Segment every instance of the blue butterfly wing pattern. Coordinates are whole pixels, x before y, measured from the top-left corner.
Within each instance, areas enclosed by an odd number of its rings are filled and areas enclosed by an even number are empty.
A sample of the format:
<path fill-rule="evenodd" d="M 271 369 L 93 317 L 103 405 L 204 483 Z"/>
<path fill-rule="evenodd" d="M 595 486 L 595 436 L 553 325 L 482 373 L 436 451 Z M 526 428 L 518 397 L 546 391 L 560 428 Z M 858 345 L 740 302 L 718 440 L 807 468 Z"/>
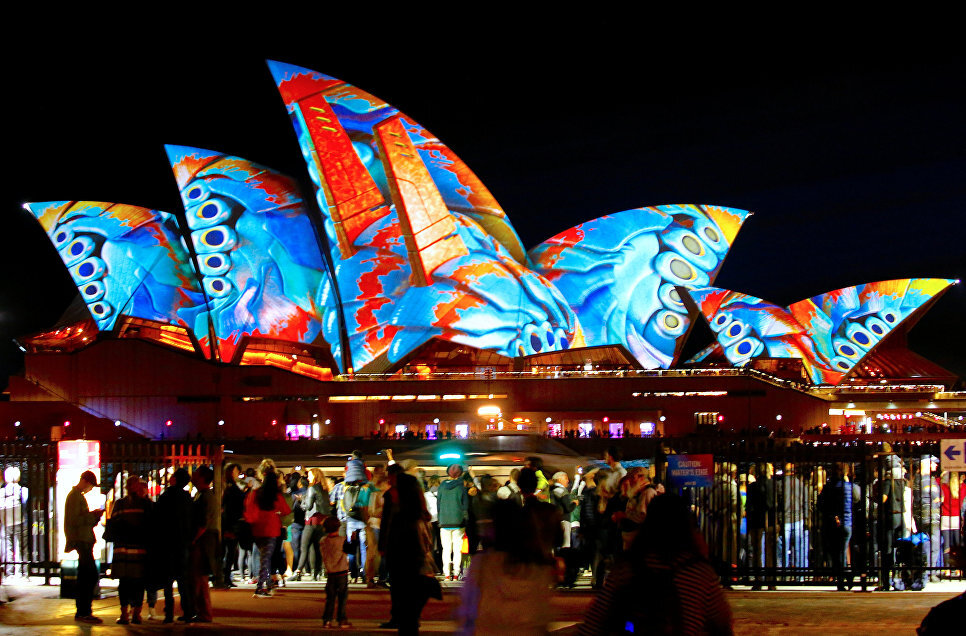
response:
<path fill-rule="evenodd" d="M 182 239 L 177 219 L 170 213 L 129 205 L 87 201 L 62 201 L 25 204 L 42 225 L 71 275 L 100 330 L 113 330 L 119 315 L 124 315 L 190 327 L 194 315 L 204 310 L 204 299 Z"/>
<path fill-rule="evenodd" d="M 873 282 L 828 292 L 793 304 L 788 309 L 808 331 L 815 343 L 816 348 L 832 368 L 845 375 L 862 361 L 876 346 L 900 325 L 909 326 L 909 320 L 920 313 L 920 309 L 934 301 L 958 281 L 952 279 L 932 278 L 911 278 Z"/>
<path fill-rule="evenodd" d="M 715 334 L 717 347 L 733 365 L 742 366 L 754 358 L 800 358 L 812 382 L 818 384 L 837 384 L 898 326 L 904 323 L 927 304 L 937 299 L 955 280 L 918 278 L 874 282 L 828 292 L 782 308 L 750 295 L 716 288 L 704 288 L 684 292 L 693 300 Z"/>
<path fill-rule="evenodd" d="M 528 253 L 535 270 L 552 282 L 567 300 L 579 319 L 588 346 L 623 345 L 645 369 L 669 368 L 676 359 L 690 324 L 690 317 L 677 288 L 705 287 L 714 279 L 741 224 L 748 215 L 745 211 L 715 206 L 669 205 L 628 210 L 580 224 L 540 244 Z"/>
<path fill-rule="evenodd" d="M 200 341 L 206 338 L 209 317 L 214 327 L 219 359 L 231 362 L 243 336 L 261 336 L 294 342 L 312 343 L 327 339 L 338 359 L 338 327 L 324 334 L 327 317 L 335 308 L 330 280 L 306 205 L 295 183 L 288 177 L 244 159 L 198 148 L 167 146 L 168 156 L 176 177 L 185 209 L 190 240 L 198 259 L 198 268 L 209 305 L 209 315 L 198 315 L 194 327 Z"/>

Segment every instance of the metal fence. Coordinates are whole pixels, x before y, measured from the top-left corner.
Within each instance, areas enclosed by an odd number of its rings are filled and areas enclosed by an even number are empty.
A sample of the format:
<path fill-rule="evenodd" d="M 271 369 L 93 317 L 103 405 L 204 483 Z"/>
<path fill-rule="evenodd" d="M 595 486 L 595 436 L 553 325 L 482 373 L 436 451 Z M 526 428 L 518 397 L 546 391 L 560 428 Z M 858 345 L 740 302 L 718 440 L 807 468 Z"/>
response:
<path fill-rule="evenodd" d="M 4 483 L 0 492 L 0 571 L 5 576 L 42 576 L 49 585 L 51 577 L 59 576 L 60 564 L 55 561 L 58 538 L 58 523 L 62 513 L 56 506 L 56 480 L 58 460 L 57 443 L 0 443 L 0 465 L 3 469 Z M 153 500 L 163 489 L 174 470 L 183 466 L 190 471 L 203 464 L 215 466 L 215 492 L 220 501 L 222 451 L 219 445 L 200 443 L 179 443 L 146 442 L 142 443 L 102 443 L 100 484 L 107 499 L 108 512 L 114 502 L 126 494 L 126 476 L 138 475 L 148 483 L 149 494 Z M 103 564 L 110 563 L 110 551 L 104 555 L 98 555 Z M 74 484 L 61 484 L 61 487 L 70 488 Z"/>
<path fill-rule="evenodd" d="M 49 536 L 53 524 L 52 511 L 54 496 L 54 474 L 51 468 L 56 464 L 56 445 L 45 443 L 2 443 L 0 447 L 0 465 L 4 481 L 0 493 L 0 565 L 4 577 L 23 575 L 42 576 L 49 582 L 53 567 Z"/>
<path fill-rule="evenodd" d="M 940 471 L 937 443 L 889 445 L 856 443 L 775 446 L 720 442 L 713 448 L 708 440 L 679 440 L 674 451 L 714 455 L 714 474 L 711 486 L 674 488 L 691 501 L 697 521 L 724 583 L 768 587 L 792 585 L 834 585 L 841 587 L 917 589 L 942 578 L 962 579 L 962 573 L 949 562 L 949 551 L 961 543 L 962 496 L 966 491 L 966 473 Z M 660 456 L 656 462 L 660 474 L 665 464 Z"/>

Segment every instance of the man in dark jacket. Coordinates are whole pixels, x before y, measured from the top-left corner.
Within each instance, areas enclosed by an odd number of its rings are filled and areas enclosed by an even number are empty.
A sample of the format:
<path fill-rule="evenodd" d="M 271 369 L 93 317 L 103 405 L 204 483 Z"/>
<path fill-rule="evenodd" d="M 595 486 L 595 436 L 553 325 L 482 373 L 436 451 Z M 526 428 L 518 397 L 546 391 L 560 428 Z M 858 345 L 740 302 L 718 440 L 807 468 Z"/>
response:
<path fill-rule="evenodd" d="M 182 613 L 182 621 L 194 617 L 195 609 L 188 576 L 188 546 L 191 540 L 191 497 L 185 489 L 191 479 L 186 469 L 178 468 L 170 478 L 166 490 L 159 495 L 154 509 L 159 533 L 159 539 L 154 561 L 162 587 L 165 601 L 165 623 L 173 622 L 174 610 L 173 582 L 177 581 L 181 599 Z"/>
<path fill-rule="evenodd" d="M 75 620 L 90 624 L 99 624 L 103 621 L 92 614 L 92 601 L 98 575 L 93 553 L 95 539 L 93 529 L 105 510 L 101 509 L 90 511 L 84 496 L 99 484 L 93 472 L 85 471 L 67 496 L 65 504 L 65 552 L 77 551 L 78 559 L 75 598 L 76 611 Z"/>
<path fill-rule="evenodd" d="M 443 554 L 443 572 L 447 580 L 453 580 L 459 576 L 459 565 L 461 557 L 461 548 L 469 511 L 469 496 L 462 480 L 463 468 L 458 464 L 452 464 L 447 469 L 447 474 L 449 478 L 441 483 L 437 492 L 438 504 L 438 516 Z"/>

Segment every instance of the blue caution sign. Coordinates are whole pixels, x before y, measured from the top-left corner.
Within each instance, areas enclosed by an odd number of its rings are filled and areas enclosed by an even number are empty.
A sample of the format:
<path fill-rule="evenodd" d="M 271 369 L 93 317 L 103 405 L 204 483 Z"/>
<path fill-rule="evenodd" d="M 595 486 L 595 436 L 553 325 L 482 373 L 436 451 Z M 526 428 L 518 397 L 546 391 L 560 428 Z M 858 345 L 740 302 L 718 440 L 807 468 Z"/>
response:
<path fill-rule="evenodd" d="M 701 455 L 668 455 L 667 460 L 667 474 L 669 484 L 675 487 L 711 487 L 713 482 L 714 466 L 713 454 L 703 454 Z"/>

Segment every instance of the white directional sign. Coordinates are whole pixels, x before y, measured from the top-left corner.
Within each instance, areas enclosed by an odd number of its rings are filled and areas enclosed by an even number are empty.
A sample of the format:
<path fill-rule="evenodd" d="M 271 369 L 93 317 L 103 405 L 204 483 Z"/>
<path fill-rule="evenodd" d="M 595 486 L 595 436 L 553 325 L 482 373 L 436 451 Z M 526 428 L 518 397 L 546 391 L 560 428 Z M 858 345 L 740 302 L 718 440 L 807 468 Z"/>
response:
<path fill-rule="evenodd" d="M 966 471 L 966 439 L 945 439 L 941 441 L 941 448 L 940 457 L 942 470 L 953 471 Z"/>

